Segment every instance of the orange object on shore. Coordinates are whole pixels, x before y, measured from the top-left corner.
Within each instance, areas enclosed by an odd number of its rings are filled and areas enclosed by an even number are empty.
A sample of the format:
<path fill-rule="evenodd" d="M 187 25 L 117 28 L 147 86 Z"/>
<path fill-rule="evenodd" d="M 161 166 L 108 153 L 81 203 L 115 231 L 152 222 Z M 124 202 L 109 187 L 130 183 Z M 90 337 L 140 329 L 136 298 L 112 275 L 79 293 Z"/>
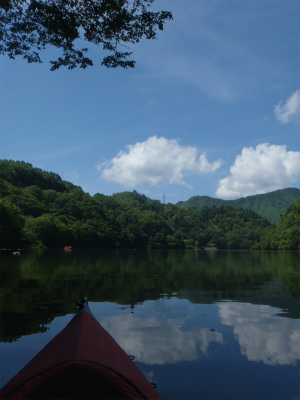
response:
<path fill-rule="evenodd" d="M 71 252 L 73 248 L 72 246 L 65 246 L 64 249 L 66 252 Z"/>

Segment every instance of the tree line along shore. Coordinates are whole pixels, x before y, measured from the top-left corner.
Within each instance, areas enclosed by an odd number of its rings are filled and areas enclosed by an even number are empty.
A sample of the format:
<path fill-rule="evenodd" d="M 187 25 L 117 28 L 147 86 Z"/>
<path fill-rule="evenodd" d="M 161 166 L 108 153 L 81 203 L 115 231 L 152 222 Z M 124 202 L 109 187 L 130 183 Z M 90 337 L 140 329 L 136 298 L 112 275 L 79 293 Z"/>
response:
<path fill-rule="evenodd" d="M 182 249 L 186 248 L 249 249 L 300 250 L 300 189 L 287 189 L 257 196 L 267 196 L 268 202 L 261 198 L 259 208 L 260 214 L 237 203 L 228 206 L 226 202 L 219 205 L 202 205 L 202 209 L 192 209 L 187 207 L 186 202 L 162 204 L 159 200 L 153 200 L 135 191 L 118 193 L 108 196 L 98 193 L 92 196 L 84 192 L 82 188 L 64 180 L 56 173 L 44 171 L 22 161 L 0 160 L 0 249 L 34 247 L 61 248 L 68 245 L 79 248 L 151 248 Z M 270 212 L 271 194 L 281 206 L 280 211 L 286 208 L 276 224 L 261 214 Z M 256 195 L 250 200 L 246 198 L 246 204 L 257 204 Z M 205 197 L 208 202 L 213 203 L 215 199 Z M 198 202 L 203 202 L 203 198 L 198 197 Z M 273 218 L 276 205 L 272 209 Z"/>

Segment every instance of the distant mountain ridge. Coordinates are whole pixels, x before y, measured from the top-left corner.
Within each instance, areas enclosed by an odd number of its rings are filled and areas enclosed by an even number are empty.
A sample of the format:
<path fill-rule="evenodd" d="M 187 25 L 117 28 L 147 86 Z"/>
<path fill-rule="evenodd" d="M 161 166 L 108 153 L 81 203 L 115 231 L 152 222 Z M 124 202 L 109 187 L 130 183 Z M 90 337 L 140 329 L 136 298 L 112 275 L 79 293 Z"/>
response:
<path fill-rule="evenodd" d="M 271 222 L 276 224 L 279 220 L 281 216 L 288 208 L 292 204 L 300 197 L 300 189 L 294 188 L 287 188 L 285 189 L 277 190 L 269 193 L 250 196 L 233 200 L 226 200 L 204 196 L 194 196 L 186 201 L 179 201 L 176 205 L 184 209 L 199 210 L 216 206 L 229 206 L 237 208 L 249 209 L 266 218 Z"/>

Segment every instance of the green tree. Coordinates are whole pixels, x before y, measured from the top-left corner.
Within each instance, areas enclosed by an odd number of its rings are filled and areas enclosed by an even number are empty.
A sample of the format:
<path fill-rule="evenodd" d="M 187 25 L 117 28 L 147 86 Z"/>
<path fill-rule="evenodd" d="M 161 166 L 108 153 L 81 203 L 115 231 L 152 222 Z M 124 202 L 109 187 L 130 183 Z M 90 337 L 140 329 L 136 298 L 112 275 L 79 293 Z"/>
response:
<path fill-rule="evenodd" d="M 44 215 L 34 219 L 31 223 L 31 228 L 37 239 L 42 242 L 45 246 L 50 247 L 58 247 L 58 230 L 54 221 L 53 217 L 50 215 Z M 61 244 L 60 247 L 64 247 Z"/>
<path fill-rule="evenodd" d="M 4 200 L 0 200 L 0 244 L 1 248 L 12 246 L 18 247 L 20 245 L 22 238 L 22 232 L 25 221 L 23 217 L 20 212 L 20 209 L 8 201 Z"/>
<path fill-rule="evenodd" d="M 155 249 L 161 248 L 165 248 L 167 247 L 166 244 L 167 244 L 166 240 L 166 236 L 162 232 L 158 232 L 149 238 L 149 247 Z"/>
<path fill-rule="evenodd" d="M 294 250 L 300 249 L 300 197 L 295 203 L 291 205 L 288 209 L 283 215 L 278 223 L 265 237 L 261 242 L 261 248 L 264 249 Z"/>
<path fill-rule="evenodd" d="M 35 185 L 28 187 L 21 191 L 21 193 L 20 198 L 18 202 L 20 207 L 25 215 L 31 215 L 35 217 L 41 216 L 43 214 L 48 212 L 48 208 L 43 202 L 38 200 L 42 198 L 42 192 L 40 188 L 39 188 Z"/>
<path fill-rule="evenodd" d="M 183 249 L 185 248 L 185 244 L 183 240 L 181 235 L 178 233 L 176 233 L 172 235 L 166 235 L 167 246 L 166 247 L 173 249 Z"/>
<path fill-rule="evenodd" d="M 37 0 L 2 0 L 0 10 L 0 54 L 6 54 L 12 59 L 20 55 L 29 62 L 42 62 L 39 53 L 50 45 L 62 50 L 62 56 L 52 62 L 51 71 L 63 66 L 73 69 L 78 66 L 82 68 L 93 65 L 93 61 L 85 54 L 89 51 L 86 47 L 78 48 L 83 41 L 91 45 L 101 45 L 103 50 L 111 53 L 103 58 L 102 65 L 115 68 L 120 66 L 124 68 L 134 67 L 135 61 L 130 59 L 132 52 L 128 51 L 128 45 L 138 43 L 142 38 L 155 39 L 157 35 L 157 29 L 162 30 L 166 20 L 172 19 L 172 14 L 166 11 L 154 12 L 149 11 L 149 7 L 154 0 Z"/>

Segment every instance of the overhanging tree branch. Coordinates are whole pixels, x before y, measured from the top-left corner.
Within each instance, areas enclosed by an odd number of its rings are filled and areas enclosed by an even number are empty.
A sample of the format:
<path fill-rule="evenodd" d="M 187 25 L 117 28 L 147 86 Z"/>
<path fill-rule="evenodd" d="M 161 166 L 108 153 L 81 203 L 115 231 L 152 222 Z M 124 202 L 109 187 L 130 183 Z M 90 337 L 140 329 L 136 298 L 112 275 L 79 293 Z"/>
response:
<path fill-rule="evenodd" d="M 112 53 L 104 57 L 101 64 L 109 68 L 124 67 L 122 68 L 134 67 L 135 61 L 130 59 L 132 52 L 128 51 L 121 51 L 125 44 L 128 49 L 128 44 L 138 43 L 142 38 L 155 39 L 157 35 L 157 30 L 162 30 L 165 22 L 172 19 L 172 15 L 169 11 L 152 12 L 148 10 L 154 0 L 19 0 L 0 0 L 0 54 L 5 54 L 13 59 L 17 56 L 21 56 L 29 62 L 42 62 L 39 53 L 50 45 L 62 50 L 62 56 L 56 60 L 50 61 L 52 65 L 51 70 L 55 70 L 63 66 L 72 69 L 76 67 L 84 68 L 93 65 L 93 61 L 87 56 L 88 50 L 87 46 L 78 50 L 78 45 L 83 41 L 96 45 L 101 46 L 103 51 Z"/>

